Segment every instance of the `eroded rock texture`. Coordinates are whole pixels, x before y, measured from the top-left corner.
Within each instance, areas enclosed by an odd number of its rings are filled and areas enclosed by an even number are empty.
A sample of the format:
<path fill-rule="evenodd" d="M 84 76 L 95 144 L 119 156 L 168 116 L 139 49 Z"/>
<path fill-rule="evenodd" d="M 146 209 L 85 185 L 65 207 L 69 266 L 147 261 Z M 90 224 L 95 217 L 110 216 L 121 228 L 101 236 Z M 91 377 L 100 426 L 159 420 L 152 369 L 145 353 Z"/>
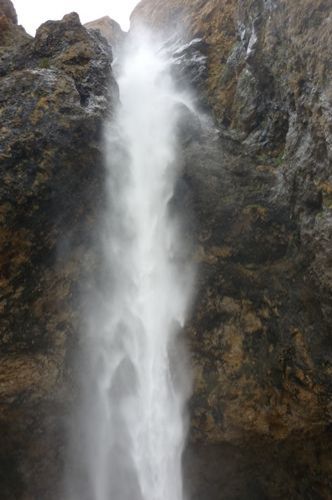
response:
<path fill-rule="evenodd" d="M 195 388 L 191 404 L 192 421 L 185 475 L 194 500 L 327 499 L 332 497 L 331 411 L 332 205 L 331 144 L 332 139 L 331 40 L 332 7 L 330 0 L 143 0 L 133 14 L 133 25 L 143 22 L 167 34 L 178 32 L 173 52 L 175 75 L 180 86 L 189 82 L 196 92 L 199 107 L 213 116 L 213 125 L 199 125 L 198 119 L 185 109 L 181 125 L 183 173 L 173 202 L 188 213 L 188 239 L 194 239 L 194 257 L 199 267 L 196 300 L 188 330 L 194 366 Z M 10 0 L 0 0 L 0 99 L 1 237 L 0 276 L 1 293 L 0 422 L 1 427 L 0 480 L 1 499 L 56 499 L 64 459 L 66 418 L 76 393 L 72 383 L 72 352 L 77 349 L 82 297 L 79 287 L 96 266 L 94 231 L 101 208 L 103 175 L 100 133 L 102 121 L 117 100 L 117 88 L 111 74 L 111 50 L 98 31 L 85 29 L 73 13 L 59 22 L 44 23 L 33 40 L 19 25 Z"/>
<path fill-rule="evenodd" d="M 188 331 L 194 361 L 195 389 L 191 403 L 192 417 L 191 440 L 193 453 L 188 453 L 188 479 L 193 491 L 193 498 L 225 499 L 268 498 L 331 498 L 332 453 L 328 449 L 331 422 L 332 328 L 331 320 L 332 282 L 331 142 L 332 96 L 331 75 L 332 25 L 332 4 L 327 0 L 295 2 L 287 0 L 270 1 L 230 0 L 191 1 L 183 0 L 143 0 L 134 11 L 132 22 L 134 26 L 143 22 L 169 35 L 177 25 L 179 45 L 183 44 L 188 68 L 190 40 L 201 40 L 201 55 L 206 69 L 197 85 L 194 70 L 186 74 L 198 94 L 199 100 L 214 116 L 216 130 L 207 130 L 183 149 L 184 175 L 178 194 L 178 206 L 190 206 L 195 215 L 191 231 L 196 240 L 196 259 L 199 264 L 198 293 Z"/>
<path fill-rule="evenodd" d="M 93 230 L 102 198 L 103 173 L 100 136 L 103 119 L 117 100 L 117 86 L 112 79 L 110 46 L 98 33 L 88 32 L 81 24 L 77 14 L 70 14 L 58 22 L 48 22 L 40 27 L 34 40 L 13 23 L 14 19 L 11 3 L 7 1 L 4 13 L 9 13 L 0 48 L 0 151 L 1 199 L 0 210 L 1 228 L 0 285 L 1 289 L 0 424 L 1 439 L 0 462 L 0 497 L 4 500 L 61 498 L 56 493 L 62 473 L 66 418 L 69 402 L 76 394 L 66 391 L 72 374 L 69 361 L 73 346 L 77 344 L 79 284 L 94 266 L 92 247 Z"/>

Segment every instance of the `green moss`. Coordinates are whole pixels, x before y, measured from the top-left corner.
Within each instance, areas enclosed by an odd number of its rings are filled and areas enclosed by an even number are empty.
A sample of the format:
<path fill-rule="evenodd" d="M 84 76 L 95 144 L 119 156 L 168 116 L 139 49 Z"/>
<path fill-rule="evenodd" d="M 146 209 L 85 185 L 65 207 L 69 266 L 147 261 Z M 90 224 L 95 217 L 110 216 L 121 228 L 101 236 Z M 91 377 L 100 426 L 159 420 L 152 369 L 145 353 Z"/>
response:
<path fill-rule="evenodd" d="M 257 158 L 258 162 L 262 164 L 269 164 L 271 158 L 269 154 L 263 153 L 262 153 L 257 156 Z"/>
<path fill-rule="evenodd" d="M 39 67 L 43 69 L 49 69 L 50 67 L 50 62 L 49 58 L 43 57 L 45 58 L 42 58 L 39 64 Z"/>
<path fill-rule="evenodd" d="M 274 158 L 273 162 L 275 166 L 280 166 L 282 165 L 284 161 L 284 156 L 282 152 L 280 155 L 275 158 Z"/>
<path fill-rule="evenodd" d="M 261 164 L 272 165 L 270 166 L 278 167 L 282 165 L 284 161 L 284 154 L 282 153 L 277 156 L 274 156 L 270 153 L 262 153 L 256 157 Z"/>
<path fill-rule="evenodd" d="M 328 209 L 332 209 L 332 194 L 324 194 L 323 197 L 323 203 L 324 207 Z"/>

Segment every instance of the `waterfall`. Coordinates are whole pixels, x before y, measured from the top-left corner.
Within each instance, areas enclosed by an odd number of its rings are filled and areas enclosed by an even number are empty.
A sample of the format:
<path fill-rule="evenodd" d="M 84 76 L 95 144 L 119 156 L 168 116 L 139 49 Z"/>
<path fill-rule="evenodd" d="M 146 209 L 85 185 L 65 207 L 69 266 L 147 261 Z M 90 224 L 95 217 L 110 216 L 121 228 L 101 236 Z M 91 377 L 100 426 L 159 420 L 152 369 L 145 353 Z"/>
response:
<path fill-rule="evenodd" d="M 70 500 L 183 500 L 182 456 L 186 435 L 185 407 L 190 387 L 190 378 L 181 334 L 186 318 L 192 286 L 192 269 L 185 257 L 182 221 L 172 205 L 176 181 L 179 174 L 178 113 L 187 97 L 177 91 L 171 77 L 169 57 L 155 39 L 136 34 L 122 56 L 118 78 L 121 104 L 116 114 L 105 127 L 105 153 L 108 176 L 105 221 L 102 227 L 103 251 L 102 263 L 103 273 L 102 284 L 92 299 L 88 313 L 89 323 L 86 347 L 87 366 L 82 377 L 84 384 L 84 404 L 80 411 L 79 437 L 80 451 L 75 460 L 84 463 L 79 478 L 72 482 Z"/>

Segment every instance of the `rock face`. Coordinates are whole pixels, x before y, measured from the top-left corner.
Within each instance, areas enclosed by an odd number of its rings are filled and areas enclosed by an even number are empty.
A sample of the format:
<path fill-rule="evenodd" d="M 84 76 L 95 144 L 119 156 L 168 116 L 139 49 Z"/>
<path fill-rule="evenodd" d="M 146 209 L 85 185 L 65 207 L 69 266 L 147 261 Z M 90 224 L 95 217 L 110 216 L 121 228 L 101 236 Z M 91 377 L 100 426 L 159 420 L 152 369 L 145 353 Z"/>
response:
<path fill-rule="evenodd" d="M 188 218 L 188 238 L 194 238 L 194 257 L 199 267 L 196 301 L 187 331 L 193 357 L 195 388 L 191 404 L 192 423 L 185 467 L 192 500 L 328 499 L 332 497 L 332 460 L 330 447 L 332 415 L 332 327 L 332 260 L 331 91 L 332 6 L 329 0 L 141 0 L 132 17 L 133 26 L 143 22 L 176 39 L 172 48 L 174 73 L 180 86 L 189 84 L 196 90 L 198 105 L 213 116 L 213 125 L 203 126 L 189 110 L 184 108 L 181 127 L 183 172 L 173 202 L 193 216 Z M 111 50 L 104 37 L 116 43 L 123 35 L 107 17 L 83 28 L 76 13 L 40 27 L 34 40 L 19 26 L 10 0 L 0 0 L 0 119 L 1 227 L 0 282 L 1 290 L 0 423 L 1 429 L 0 488 L 2 500 L 58 499 L 64 458 L 66 419 L 76 392 L 73 385 L 72 354 L 79 344 L 80 306 L 84 300 L 79 286 L 97 267 L 94 231 L 102 203 L 103 170 L 100 134 L 103 120 L 117 102 L 118 95 L 111 69 Z"/>
<path fill-rule="evenodd" d="M 57 491 L 61 477 L 65 436 L 65 421 L 70 401 L 75 395 L 67 390 L 71 380 L 70 357 L 77 338 L 80 314 L 78 304 L 79 291 L 78 285 L 94 266 L 92 235 L 102 197 L 103 169 L 101 155 L 101 130 L 104 116 L 111 112 L 117 100 L 117 86 L 112 78 L 110 45 L 97 33 L 87 31 L 81 24 L 77 14 L 70 14 L 61 21 L 46 23 L 40 27 L 34 39 L 10 22 L 9 30 L 13 36 L 6 37 L 0 48 L 0 136 L 1 200 L 0 207 L 1 229 L 0 283 L 1 291 L 0 424 L 1 435 L 0 468 L 0 495 L 3 500 L 61 498 Z M 15 20 L 10 2 L 8 13 Z"/>
<path fill-rule="evenodd" d="M 17 15 L 14 7 L 11 1 L 9 0 L 0 0 L 0 17 L 6 17 L 8 20 L 14 24 L 17 24 Z"/>
<path fill-rule="evenodd" d="M 0 56 L 1 58 L 2 48 L 12 42 L 16 38 L 18 42 L 24 32 L 25 35 L 25 32 L 23 28 L 17 26 L 17 17 L 15 9 L 11 1 L 9 0 L 0 0 Z"/>
<path fill-rule="evenodd" d="M 197 297 L 192 320 L 188 327 L 195 373 L 195 389 L 192 401 L 191 451 L 188 455 L 188 480 L 193 488 L 192 498 L 226 499 L 267 498 L 330 498 L 332 494 L 331 474 L 332 455 L 326 444 L 331 437 L 332 349 L 331 337 L 332 277 L 330 267 L 332 260 L 331 149 L 332 87 L 331 82 L 332 4 L 324 0 L 297 2 L 288 1 L 214 0 L 203 1 L 172 0 L 168 2 L 142 0 L 132 15 L 132 26 L 144 23 L 169 35 L 176 28 L 180 45 L 187 46 L 200 39 L 206 70 L 197 84 L 191 71 L 186 73 L 201 100 L 212 113 L 217 128 L 206 131 L 183 150 L 184 174 L 176 199 L 180 208 L 191 207 L 195 215 L 190 233 L 195 235 L 196 259 L 200 266 Z"/>
<path fill-rule="evenodd" d="M 124 42 L 126 37 L 126 33 L 122 30 L 119 24 L 108 16 L 106 16 L 99 19 L 85 24 L 85 27 L 88 29 L 100 30 L 98 31 L 105 37 L 112 47 L 114 52 L 118 52 L 121 48 Z"/>

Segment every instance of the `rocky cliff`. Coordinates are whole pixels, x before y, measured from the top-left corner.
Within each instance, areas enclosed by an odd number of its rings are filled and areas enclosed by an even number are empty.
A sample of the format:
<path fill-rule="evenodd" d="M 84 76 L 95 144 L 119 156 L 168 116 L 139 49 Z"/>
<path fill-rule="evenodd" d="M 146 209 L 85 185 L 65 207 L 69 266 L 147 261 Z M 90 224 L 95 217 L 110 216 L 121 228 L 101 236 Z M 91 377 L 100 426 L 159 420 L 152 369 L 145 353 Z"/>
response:
<path fill-rule="evenodd" d="M 120 25 L 115 21 L 108 16 L 103 17 L 91 22 L 85 24 L 86 29 L 91 29 L 98 30 L 108 41 L 111 45 L 114 52 L 118 52 L 123 44 L 126 37 L 126 33 L 122 30 Z"/>
<path fill-rule="evenodd" d="M 81 24 L 77 14 L 70 14 L 58 22 L 47 22 L 38 29 L 35 39 L 27 35 L 24 30 L 16 25 L 16 17 L 11 2 L 2 2 L 0 57 L 0 149 L 1 195 L 0 212 L 1 224 L 0 279 L 1 295 L 0 418 L 1 440 L 0 463 L 0 499 L 52 499 L 61 478 L 65 437 L 65 421 L 70 401 L 76 394 L 67 390 L 72 368 L 69 362 L 73 346 L 77 345 L 77 334 L 80 315 L 78 304 L 79 284 L 94 266 L 92 234 L 102 199 L 103 168 L 101 154 L 101 129 L 104 117 L 111 112 L 117 98 L 117 87 L 112 78 L 110 45 L 97 33 L 87 31 Z"/>
<path fill-rule="evenodd" d="M 331 498 L 332 457 L 328 449 L 331 421 L 332 327 L 331 323 L 332 275 L 331 148 L 332 88 L 331 84 L 332 6 L 330 1 L 246 0 L 171 1 L 142 0 L 132 15 L 132 25 L 147 24 L 168 36 L 176 31 L 189 78 L 203 108 L 213 116 L 217 130 L 206 130 L 199 141 L 193 141 L 183 150 L 184 176 L 178 195 L 179 206 L 190 206 L 196 215 L 192 229 L 196 242 L 196 259 L 200 265 L 198 293 L 188 334 L 192 350 L 196 383 L 192 403 L 191 451 L 188 455 L 188 479 L 193 489 L 193 498 Z M 198 82 L 195 78 L 199 69 L 201 76 Z M 200 62 L 190 67 L 189 60 Z"/>
<path fill-rule="evenodd" d="M 4 18 L 9 22 L 15 24 L 17 24 L 17 15 L 15 9 L 13 5 L 10 1 L 6 0 L 0 0 L 0 16 Z"/>
<path fill-rule="evenodd" d="M 188 237 L 194 240 L 194 258 L 199 266 L 196 300 L 187 333 L 193 358 L 195 389 L 190 405 L 192 417 L 189 448 L 185 458 L 186 477 L 194 500 L 327 499 L 332 497 L 331 415 L 332 378 L 332 273 L 332 193 L 331 150 L 332 89 L 331 85 L 332 7 L 330 0 L 142 0 L 132 16 L 132 25 L 146 23 L 168 36 L 175 33 L 174 72 L 180 86 L 190 84 L 196 94 L 199 109 L 209 115 L 211 124 L 201 128 L 190 112 L 183 123 L 183 173 L 173 202 L 188 215 Z M 1 237 L 0 276 L 1 295 L 0 420 L 1 431 L 0 488 L 3 500 L 58 499 L 64 459 L 66 420 L 76 396 L 72 370 L 72 355 L 79 343 L 81 284 L 96 269 L 98 257 L 94 242 L 94 232 L 102 204 L 103 172 L 100 129 L 104 118 L 119 99 L 111 68 L 111 52 L 99 23 L 83 28 L 76 13 L 41 26 L 33 40 L 18 24 L 11 0 L 0 0 L 0 113 Z"/>

